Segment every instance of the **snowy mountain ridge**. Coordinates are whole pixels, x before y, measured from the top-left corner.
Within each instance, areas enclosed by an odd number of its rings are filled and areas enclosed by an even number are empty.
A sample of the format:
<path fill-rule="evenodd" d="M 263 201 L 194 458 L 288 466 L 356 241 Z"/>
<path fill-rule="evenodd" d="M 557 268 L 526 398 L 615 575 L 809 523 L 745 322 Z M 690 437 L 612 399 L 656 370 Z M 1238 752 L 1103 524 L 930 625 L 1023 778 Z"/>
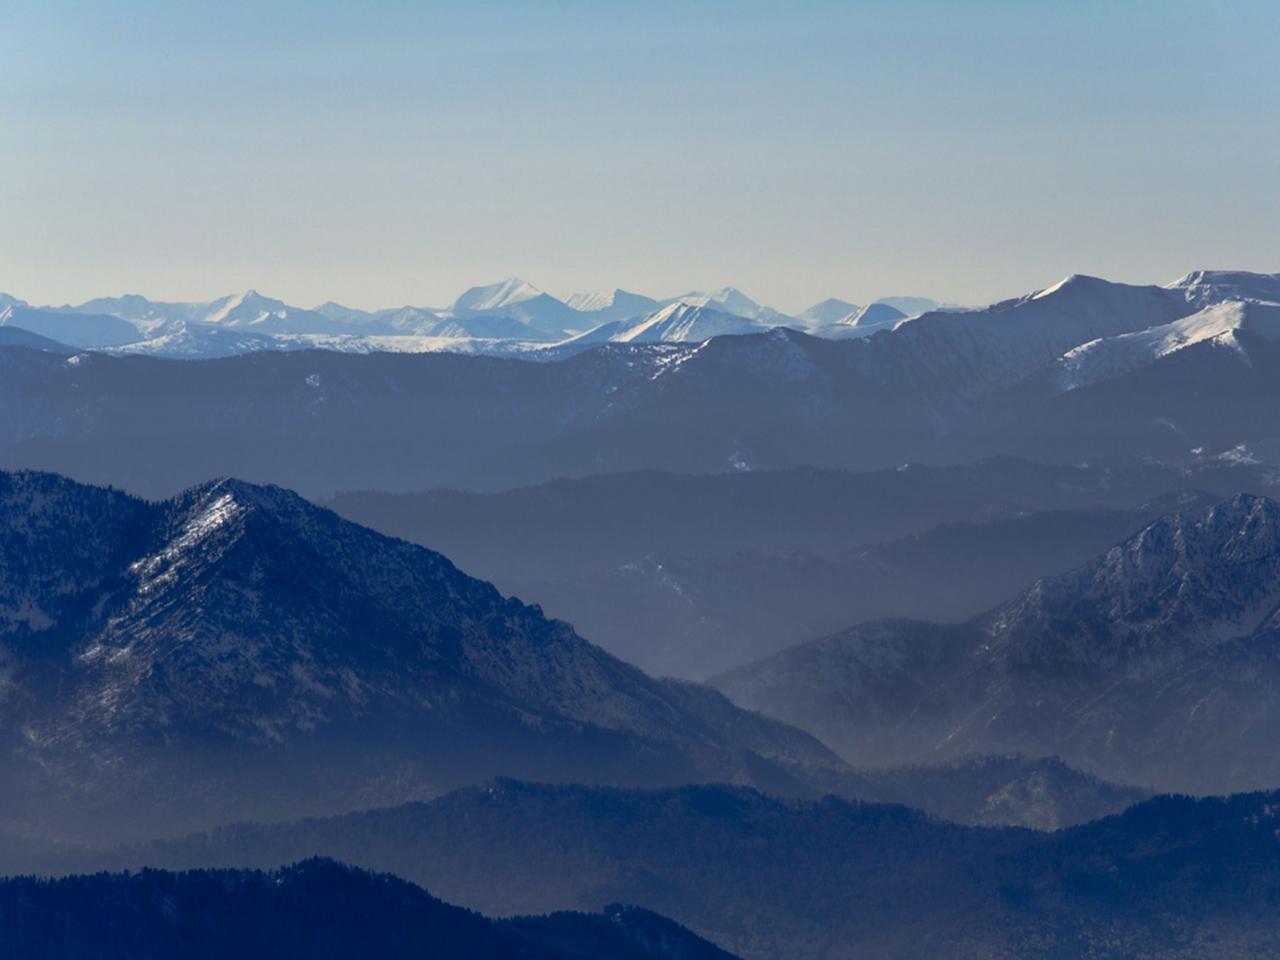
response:
<path fill-rule="evenodd" d="M 785 326 L 828 340 L 868 340 L 878 333 L 900 342 L 927 376 L 953 379 L 964 365 L 973 390 L 990 391 L 1039 374 L 1061 392 L 1124 375 L 1201 342 L 1238 347 L 1251 336 L 1271 338 L 1268 304 L 1280 301 L 1280 275 L 1225 271 L 1195 271 L 1162 287 L 1121 284 L 1077 274 L 1035 292 L 978 309 L 940 309 L 914 316 L 890 304 L 913 298 L 885 298 L 822 323 L 852 303 L 827 299 L 794 318 L 764 307 L 733 287 L 660 301 L 621 290 L 569 296 L 565 302 L 518 278 L 468 289 L 444 312 L 409 306 L 367 313 L 330 302 L 310 311 L 248 290 L 204 305 L 151 302 L 136 294 L 90 301 L 80 307 L 34 308 L 9 297 L 0 322 L 73 347 L 181 358 L 219 357 L 264 350 L 323 349 L 344 352 L 455 352 L 554 360 L 606 343 L 700 342 L 712 337 L 750 335 Z M 1248 349 L 1236 351 L 1247 362 Z"/>

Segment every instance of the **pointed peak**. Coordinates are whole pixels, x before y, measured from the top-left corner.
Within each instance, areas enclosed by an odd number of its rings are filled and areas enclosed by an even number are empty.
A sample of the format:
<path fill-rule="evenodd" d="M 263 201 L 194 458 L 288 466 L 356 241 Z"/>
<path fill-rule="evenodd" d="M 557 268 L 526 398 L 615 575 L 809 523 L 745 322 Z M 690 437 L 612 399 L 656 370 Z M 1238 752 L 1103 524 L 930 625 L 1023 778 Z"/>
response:
<path fill-rule="evenodd" d="M 517 277 L 510 277 L 504 280 L 489 284 L 469 288 L 456 299 L 452 307 L 455 311 L 480 312 L 493 311 L 538 297 L 549 296 L 537 287 Z"/>

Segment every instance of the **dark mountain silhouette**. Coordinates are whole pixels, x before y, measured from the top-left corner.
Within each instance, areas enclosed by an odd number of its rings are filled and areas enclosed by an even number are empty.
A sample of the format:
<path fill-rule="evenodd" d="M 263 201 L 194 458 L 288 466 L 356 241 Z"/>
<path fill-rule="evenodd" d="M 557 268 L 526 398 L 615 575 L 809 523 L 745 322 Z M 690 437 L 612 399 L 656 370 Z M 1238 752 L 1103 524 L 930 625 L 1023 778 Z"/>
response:
<path fill-rule="evenodd" d="M 729 960 L 730 955 L 672 922 L 643 910 L 613 905 L 598 914 L 567 913 L 496 921 L 445 903 L 396 877 L 370 874 L 328 861 L 311 860 L 270 872 L 203 870 L 177 874 L 150 870 L 136 874 L 80 876 L 54 880 L 23 878 L 0 880 L 0 948 L 6 956 L 34 960 L 92 957 L 101 960 L 167 960 L 171 958 L 342 958 L 366 956 L 390 960 L 430 957 L 446 960 L 589 960 Z"/>

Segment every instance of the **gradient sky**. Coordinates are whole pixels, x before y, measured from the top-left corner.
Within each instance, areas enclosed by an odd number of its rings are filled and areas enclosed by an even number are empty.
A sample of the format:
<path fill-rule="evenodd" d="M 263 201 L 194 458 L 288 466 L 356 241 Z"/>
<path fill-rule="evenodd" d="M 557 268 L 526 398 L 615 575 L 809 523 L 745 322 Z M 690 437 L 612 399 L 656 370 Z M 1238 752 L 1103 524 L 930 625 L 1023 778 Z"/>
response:
<path fill-rule="evenodd" d="M 207 299 L 248 286 L 305 306 L 331 298 L 359 306 L 444 305 L 467 285 L 518 275 L 556 293 L 619 286 L 659 296 L 732 283 L 783 310 L 833 295 L 860 302 L 904 292 L 975 304 L 1041 287 L 1073 271 L 1157 283 L 1202 266 L 1280 271 L 1280 4 L 1265 2 L 974 0 L 871 2 L 385 2 L 99 2 L 0 1 L 0 289 L 36 302 L 59 303 L 131 291 L 162 299 Z"/>

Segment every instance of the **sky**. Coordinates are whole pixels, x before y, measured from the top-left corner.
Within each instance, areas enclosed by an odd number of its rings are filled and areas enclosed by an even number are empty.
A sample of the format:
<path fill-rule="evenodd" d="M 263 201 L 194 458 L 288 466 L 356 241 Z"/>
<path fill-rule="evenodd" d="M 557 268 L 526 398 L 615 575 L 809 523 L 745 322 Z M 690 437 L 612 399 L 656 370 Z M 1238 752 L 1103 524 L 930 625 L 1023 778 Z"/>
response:
<path fill-rule="evenodd" d="M 791 312 L 832 295 L 859 303 L 903 293 L 974 305 L 1040 288 L 1076 271 L 1132 282 L 1165 282 L 1198 267 L 1280 271 L 1280 3 L 1112 0 L 826 0 L 442 2 L 0 0 L 0 290 L 43 304 L 137 291 L 155 299 L 205 300 L 248 287 L 305 306 L 332 299 L 359 307 L 448 304 L 464 287 L 517 275 L 559 295 L 618 286 L 659 297 L 734 284 L 761 301 Z"/>

